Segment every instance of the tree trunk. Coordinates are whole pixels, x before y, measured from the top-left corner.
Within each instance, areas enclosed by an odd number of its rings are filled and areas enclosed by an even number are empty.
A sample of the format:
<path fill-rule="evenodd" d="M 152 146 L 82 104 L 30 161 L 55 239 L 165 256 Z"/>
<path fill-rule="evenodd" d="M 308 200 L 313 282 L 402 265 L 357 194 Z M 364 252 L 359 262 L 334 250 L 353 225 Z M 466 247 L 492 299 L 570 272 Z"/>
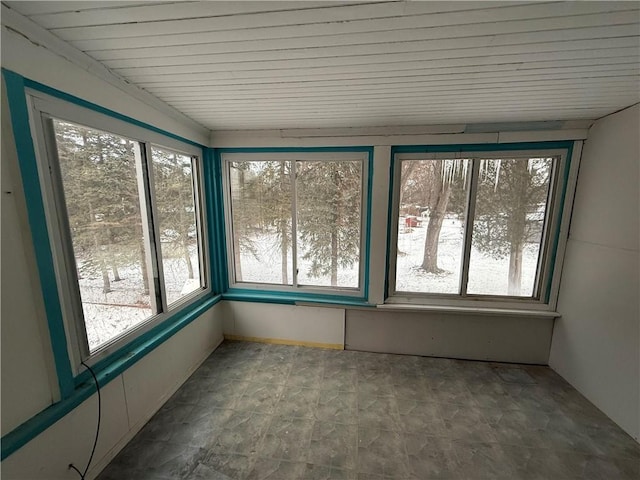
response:
<path fill-rule="evenodd" d="M 513 166 L 515 191 L 520 193 L 511 207 L 510 217 L 508 223 L 508 237 L 510 241 L 509 274 L 508 272 L 508 295 L 521 296 L 522 265 L 523 251 L 525 239 L 527 204 L 526 199 L 524 196 L 528 189 L 530 180 L 527 168 L 527 162 L 515 162 Z"/>
<path fill-rule="evenodd" d="M 281 238 L 281 252 L 282 260 L 281 264 L 282 270 L 282 283 L 286 285 L 288 282 L 288 251 L 287 220 L 289 215 L 285 215 L 285 211 L 281 210 L 280 215 L 279 226 Z M 286 172 L 285 169 L 285 162 L 281 162 L 280 171 L 280 181 L 281 193 L 284 194 L 286 184 L 285 179 Z M 286 209 L 286 206 L 282 207 Z"/>
<path fill-rule="evenodd" d="M 183 240 L 182 244 L 183 248 L 183 252 L 184 258 L 185 259 L 188 271 L 188 278 L 193 280 L 194 276 L 194 271 L 188 247 L 186 240 Z"/>
<path fill-rule="evenodd" d="M 239 182 L 239 190 L 241 197 L 240 202 L 240 206 L 238 210 L 241 214 L 239 219 L 237 220 L 238 224 L 234 224 L 232 231 L 233 239 L 232 237 L 233 247 L 235 271 L 235 278 L 236 282 L 242 282 L 242 267 L 241 262 L 240 239 L 246 232 L 246 224 L 247 222 L 245 208 L 246 208 L 245 199 L 245 175 L 243 169 L 237 169 Z"/>
<path fill-rule="evenodd" d="M 337 232 L 334 228 L 331 233 L 331 286 L 337 286 L 337 281 L 338 259 L 338 237 Z"/>
<path fill-rule="evenodd" d="M 107 266 L 106 266 L 100 247 L 100 243 L 97 236 L 94 232 L 94 242 L 96 249 L 96 253 L 98 257 L 98 261 L 100 270 L 102 275 L 103 285 L 103 293 L 106 294 L 112 291 L 111 289 Z"/>
<path fill-rule="evenodd" d="M 523 252 L 523 242 L 512 242 L 510 248 L 508 284 L 508 295 L 517 296 L 521 295 L 522 266 Z"/>
<path fill-rule="evenodd" d="M 143 284 L 143 295 L 149 295 L 149 281 L 146 261 L 144 241 L 143 243 L 142 239 L 139 243 L 140 256 L 141 260 L 141 269 Z"/>
<path fill-rule="evenodd" d="M 400 183 L 399 200 L 399 207 L 401 210 L 403 203 L 406 185 L 408 181 L 416 167 L 419 163 L 419 161 L 406 161 L 402 163 Z"/>
<path fill-rule="evenodd" d="M 242 281 L 241 254 L 240 249 L 240 234 L 234 230 L 233 233 L 233 249 L 234 253 L 235 273 L 235 278 L 237 282 Z M 239 225 L 237 229 L 241 228 Z"/>
<path fill-rule="evenodd" d="M 334 196 L 335 200 L 333 206 L 331 214 L 331 257 L 330 262 L 331 286 L 337 286 L 337 277 L 339 253 L 338 250 L 338 234 L 340 214 L 340 197 L 341 193 L 340 176 L 336 165 L 332 163 L 333 167 L 333 183 L 335 187 L 335 191 Z"/>
<path fill-rule="evenodd" d="M 429 220 L 425 242 L 424 253 L 422 268 L 429 273 L 437 273 L 441 272 L 438 266 L 438 254 L 439 238 L 442 226 L 451 192 L 451 186 L 445 183 L 441 188 L 434 205 L 430 210 Z"/>
<path fill-rule="evenodd" d="M 282 264 L 281 262 L 282 282 L 284 284 L 288 284 L 288 248 L 287 225 L 287 221 L 282 215 L 279 223 L 279 227 L 281 235 L 281 248 Z"/>
<path fill-rule="evenodd" d="M 120 278 L 119 271 L 117 265 L 112 265 L 112 269 L 114 277 L 114 281 L 116 282 L 121 281 L 121 276 Z"/>

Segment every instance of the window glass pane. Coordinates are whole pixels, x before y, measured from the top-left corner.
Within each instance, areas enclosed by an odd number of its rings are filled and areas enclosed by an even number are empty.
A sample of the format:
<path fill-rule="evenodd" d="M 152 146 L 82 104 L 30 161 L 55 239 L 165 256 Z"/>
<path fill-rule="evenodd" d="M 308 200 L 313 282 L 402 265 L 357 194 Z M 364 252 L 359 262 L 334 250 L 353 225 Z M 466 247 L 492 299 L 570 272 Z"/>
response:
<path fill-rule="evenodd" d="M 155 202 L 160 235 L 160 247 L 167 301 L 169 305 L 189 294 L 202 288 L 200 269 L 199 234 L 197 222 L 191 157 L 152 146 L 153 179 L 155 188 Z"/>
<path fill-rule="evenodd" d="M 291 197 L 291 161 L 240 161 L 229 163 L 234 262 L 236 282 L 247 282 L 291 285 L 293 280 L 292 270 L 291 225 L 292 212 Z"/>
<path fill-rule="evenodd" d="M 297 253 L 298 285 L 351 287 L 357 288 L 359 284 L 359 264 L 361 233 L 362 161 L 297 161 L 296 166 Z"/>
<path fill-rule="evenodd" d="M 471 161 L 463 159 L 442 159 L 440 160 L 405 160 L 401 162 L 399 214 L 396 271 L 396 291 L 408 292 L 437 293 L 459 294 L 464 235 L 464 224 L 467 196 L 467 176 L 470 172 Z"/>
<path fill-rule="evenodd" d="M 89 348 L 92 353 L 101 346 L 147 319 L 153 314 L 149 294 L 149 276 L 147 268 L 136 168 L 140 145 L 123 137 L 57 120 L 53 120 L 60 168 L 75 260 Z"/>
<path fill-rule="evenodd" d="M 533 297 L 538 263 L 542 248 L 542 240 L 553 160 L 552 158 L 518 158 L 505 159 L 480 160 L 480 168 L 469 271 L 468 293 Z"/>

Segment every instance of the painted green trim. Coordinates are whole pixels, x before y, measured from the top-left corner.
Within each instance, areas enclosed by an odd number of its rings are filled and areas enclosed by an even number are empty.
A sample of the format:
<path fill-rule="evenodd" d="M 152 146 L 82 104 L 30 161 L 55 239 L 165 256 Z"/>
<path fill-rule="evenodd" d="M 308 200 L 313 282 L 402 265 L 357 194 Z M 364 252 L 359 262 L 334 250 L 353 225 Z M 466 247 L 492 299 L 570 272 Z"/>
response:
<path fill-rule="evenodd" d="M 427 153 L 450 152 L 484 152 L 522 150 L 566 150 L 565 170 L 563 174 L 563 183 L 559 186 L 561 203 L 559 213 L 562 218 L 565 205 L 574 141 L 521 142 L 517 143 L 485 144 L 435 145 L 392 146 L 391 150 L 388 215 L 387 224 L 387 244 L 385 278 L 385 299 L 391 295 L 389 288 L 389 272 L 391 244 L 391 236 L 393 208 L 394 175 L 396 160 L 395 156 L 399 153 Z M 541 292 L 542 301 L 548 304 L 550 297 L 555 263 L 561 230 L 561 223 L 559 222 L 555 232 L 552 232 L 553 238 L 550 252 L 551 258 L 551 269 L 547 284 Z M 454 297 L 459 298 L 459 294 Z"/>
<path fill-rule="evenodd" d="M 45 310 L 49 331 L 61 399 L 68 396 L 74 391 L 74 382 L 69 357 L 65 330 L 53 260 L 41 191 L 35 150 L 31 135 L 28 110 L 24 89 L 24 78 L 13 72 L 3 69 L 12 126 L 27 208 L 28 219 L 31 232 Z"/>
<path fill-rule="evenodd" d="M 367 154 L 368 170 L 368 175 L 363 187 L 367 189 L 367 196 L 366 213 L 364 229 L 364 251 L 361 257 L 364 262 L 362 288 L 364 299 L 368 299 L 369 293 L 370 277 L 371 212 L 373 192 L 374 146 L 331 146 L 327 147 L 247 147 L 215 148 L 215 162 L 219 170 L 219 190 L 218 196 L 222 209 L 218 211 L 222 222 L 220 229 L 222 236 L 221 251 L 226 253 L 226 238 L 223 200 L 224 196 L 222 180 L 222 154 L 227 153 L 314 153 L 347 152 L 361 152 Z M 229 288 L 228 277 L 229 267 L 225 253 L 225 267 L 223 283 L 225 287 L 222 292 L 232 292 L 238 290 L 237 288 Z M 278 295 L 283 292 L 275 292 L 260 290 L 256 290 L 267 299 L 271 295 L 277 297 L 278 303 L 282 303 L 282 298 Z M 299 295 L 292 286 L 292 290 L 285 292 L 287 296 Z M 353 298 L 347 296 L 333 295 L 337 298 Z"/>
<path fill-rule="evenodd" d="M 102 388 L 119 375 L 167 340 L 184 327 L 206 312 L 221 300 L 221 296 L 217 295 L 200 302 L 198 306 L 185 313 L 181 312 L 144 335 L 140 337 L 123 349 L 119 350 L 117 358 L 110 358 L 99 363 L 100 367 L 94 366 L 97 371 L 97 378 Z M 72 395 L 52 405 L 16 428 L 2 438 L 1 453 L 1 459 L 3 460 L 69 413 L 95 392 L 95 385 L 90 379 L 80 385 L 74 390 Z"/>
<path fill-rule="evenodd" d="M 245 290 L 232 288 L 222 295 L 223 300 L 232 301 L 267 303 L 275 304 L 294 305 L 299 302 L 322 304 L 341 306 L 375 307 L 362 298 L 355 298 L 337 295 L 306 294 L 294 292 L 275 292 L 260 290 L 261 291 Z"/>
<path fill-rule="evenodd" d="M 216 237 L 217 254 L 216 258 L 218 266 L 216 270 L 218 288 L 220 292 L 226 292 L 229 286 L 228 275 L 229 269 L 226 246 L 226 229 L 225 212 L 222 162 L 220 154 L 216 149 L 210 149 L 210 158 L 213 163 L 211 184 L 214 198 L 214 216 L 213 221 L 216 226 L 215 239 Z"/>
<path fill-rule="evenodd" d="M 214 165 L 211 156 L 211 149 L 207 148 L 203 151 L 202 161 L 203 189 L 203 193 L 205 211 L 204 214 L 207 222 L 207 236 L 209 248 L 209 264 L 207 269 L 208 275 L 208 281 L 213 293 L 217 294 L 221 292 L 217 278 L 216 266 L 219 264 L 217 256 L 218 248 L 216 241 L 217 226 L 215 221 L 216 203 L 213 186 L 214 170 Z"/>
<path fill-rule="evenodd" d="M 367 192 L 366 218 L 365 223 L 365 232 L 363 232 L 365 236 L 364 267 L 364 279 L 363 277 L 364 287 L 363 293 L 364 295 L 364 299 L 369 300 L 370 282 L 370 255 L 372 215 L 373 187 L 374 163 L 374 147 L 367 147 L 365 151 L 368 151 L 368 176 L 366 184 Z"/>
<path fill-rule="evenodd" d="M 32 139 L 25 88 L 33 89 L 147 129 L 171 138 L 202 148 L 204 160 L 209 150 L 199 144 L 65 93 L 25 78 L 9 70 L 1 69 L 5 82 L 18 159 L 27 206 L 28 219 L 31 231 L 46 315 L 60 391 L 61 400 L 33 417 L 2 438 L 2 459 L 4 459 L 72 410 L 93 392 L 93 385 L 89 380 L 88 372 L 82 372 L 74 378 L 70 360 L 49 235 L 46 220 L 34 143 Z M 108 382 L 174 334 L 220 300 L 221 296 L 211 294 L 197 300 L 174 313 L 161 323 L 128 343 L 93 366 L 102 385 Z M 213 196 L 205 191 L 205 214 L 211 218 L 213 209 Z M 211 237 L 215 227 L 211 225 L 207 234 L 210 238 L 210 250 L 213 250 Z M 207 162 L 203 160 L 203 175 L 207 178 Z"/>
<path fill-rule="evenodd" d="M 565 205 L 569 181 L 569 177 L 571 169 L 574 142 L 570 142 L 570 146 L 567 148 L 565 166 L 565 170 L 563 173 L 562 184 L 559 186 L 560 190 L 560 200 L 558 225 L 555 232 L 550 252 L 551 257 L 550 262 L 550 271 L 544 293 L 544 299 L 545 303 L 550 302 L 552 285 L 556 266 L 556 261 L 562 226 L 562 221 Z"/>
<path fill-rule="evenodd" d="M 390 155 L 389 170 L 388 198 L 387 219 L 386 250 L 385 255 L 386 256 L 384 273 L 385 275 L 384 282 L 383 301 L 385 301 L 391 294 L 389 290 L 390 286 L 389 283 L 390 265 L 391 259 L 390 255 L 391 249 L 391 243 L 393 212 L 393 196 L 395 181 L 394 177 L 395 171 L 395 154 L 392 147 Z"/>

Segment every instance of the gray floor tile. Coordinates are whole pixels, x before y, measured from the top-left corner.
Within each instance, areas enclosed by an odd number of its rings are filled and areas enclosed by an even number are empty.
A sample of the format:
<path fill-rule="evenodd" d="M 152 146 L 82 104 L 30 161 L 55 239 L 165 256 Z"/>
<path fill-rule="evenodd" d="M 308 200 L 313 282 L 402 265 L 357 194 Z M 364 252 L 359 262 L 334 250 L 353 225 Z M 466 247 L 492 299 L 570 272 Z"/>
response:
<path fill-rule="evenodd" d="M 283 392 L 277 405 L 277 413 L 286 418 L 299 418 L 314 419 L 317 405 L 321 390 L 308 388 L 299 388 L 295 386 L 285 385 Z"/>
<path fill-rule="evenodd" d="M 265 414 L 245 412 L 234 412 L 224 424 L 213 448 L 215 452 L 236 453 L 251 455 L 255 454 L 259 447 L 271 421 L 271 416 Z"/>
<path fill-rule="evenodd" d="M 321 390 L 315 414 L 315 418 L 322 421 L 343 423 L 344 424 L 357 424 L 357 405 L 358 405 L 356 393 Z"/>
<path fill-rule="evenodd" d="M 357 469 L 359 473 L 379 474 L 387 476 L 400 476 L 407 479 L 410 475 L 410 472 L 404 439 L 401 433 L 396 431 L 375 429 L 371 428 L 359 428 L 358 433 L 358 464 Z"/>
<path fill-rule="evenodd" d="M 260 458 L 256 460 L 254 467 L 247 477 L 247 480 L 303 480 L 307 467 L 307 463 L 297 462 L 290 462 L 283 460 L 267 458 Z"/>
<path fill-rule="evenodd" d="M 314 464 L 345 470 L 355 470 L 357 466 L 358 428 L 356 425 L 350 425 L 318 421 L 314 423 L 311 437 L 311 441 L 307 461 Z"/>
<path fill-rule="evenodd" d="M 292 418 L 274 417 L 266 433 L 261 447 L 258 452 L 258 456 L 265 458 L 273 458 L 298 462 L 306 462 L 309 454 L 309 449 L 314 421 L 302 418 Z"/>
<path fill-rule="evenodd" d="M 402 426 L 397 401 L 395 397 L 376 396 L 364 397 L 358 396 L 358 424 L 363 427 L 368 427 L 389 430 L 402 430 Z"/>
<path fill-rule="evenodd" d="M 194 470 L 188 478 L 192 480 L 227 479 L 241 480 L 245 479 L 253 468 L 257 457 L 238 454 L 230 454 L 209 452 L 201 458 Z"/>
<path fill-rule="evenodd" d="M 289 480 L 364 479 L 368 480 L 483 479 L 613 479 L 628 480 L 640 478 L 640 446 L 559 376 L 546 367 L 304 348 L 243 342 L 224 342 L 171 398 L 99 476 L 99 480 L 129 479 L 144 480 L 235 480 L 258 479 Z"/>
<path fill-rule="evenodd" d="M 304 472 L 301 478 L 305 480 L 357 480 L 357 473 L 352 470 L 347 470 L 311 464 L 307 464 Z"/>
<path fill-rule="evenodd" d="M 414 477 L 422 479 L 431 479 L 452 478 L 457 466 L 457 458 L 454 451 L 452 441 L 446 438 L 442 438 L 429 436 L 419 433 L 404 434 L 404 439 L 408 457 L 408 464 L 410 472 Z"/>

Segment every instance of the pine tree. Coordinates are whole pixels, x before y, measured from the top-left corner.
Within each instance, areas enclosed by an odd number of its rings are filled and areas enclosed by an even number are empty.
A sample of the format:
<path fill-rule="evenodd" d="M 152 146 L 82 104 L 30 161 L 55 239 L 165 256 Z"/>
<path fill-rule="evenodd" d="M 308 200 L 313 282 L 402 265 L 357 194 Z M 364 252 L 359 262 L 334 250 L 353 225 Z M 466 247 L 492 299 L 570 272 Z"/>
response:
<path fill-rule="evenodd" d="M 497 259 L 509 256 L 509 272 L 508 295 L 520 295 L 521 289 L 523 253 L 525 244 L 529 242 L 539 242 L 541 238 L 543 218 L 542 212 L 546 204 L 552 161 L 548 158 L 481 160 L 480 176 L 477 196 L 473 238 L 474 245 L 480 250 Z"/>
<path fill-rule="evenodd" d="M 190 157 L 163 150 L 154 147 L 152 151 L 156 206 L 160 228 L 163 261 L 174 256 L 181 257 L 187 270 L 188 279 L 193 279 L 195 275 L 190 253 L 190 248 L 197 245 L 195 207 L 191 161 Z"/>
<path fill-rule="evenodd" d="M 113 272 L 115 281 L 121 278 L 118 268 L 140 262 L 144 274 L 146 270 L 144 255 L 139 254 L 139 247 L 144 248 L 142 244 L 142 229 L 133 150 L 135 143 L 117 136 L 60 121 L 55 121 L 56 142 L 68 217 L 79 274 L 92 276 L 98 274 L 102 276 L 104 294 L 109 293 L 111 289 L 109 270 Z M 146 281 L 144 289 L 149 289 Z"/>
<path fill-rule="evenodd" d="M 338 283 L 338 267 L 350 268 L 359 260 L 361 231 L 361 184 L 362 172 L 361 163 L 352 161 L 328 161 L 326 162 L 297 162 L 297 226 L 300 243 L 298 250 L 306 260 L 311 260 L 309 274 L 313 277 L 329 275 L 332 287 Z"/>

